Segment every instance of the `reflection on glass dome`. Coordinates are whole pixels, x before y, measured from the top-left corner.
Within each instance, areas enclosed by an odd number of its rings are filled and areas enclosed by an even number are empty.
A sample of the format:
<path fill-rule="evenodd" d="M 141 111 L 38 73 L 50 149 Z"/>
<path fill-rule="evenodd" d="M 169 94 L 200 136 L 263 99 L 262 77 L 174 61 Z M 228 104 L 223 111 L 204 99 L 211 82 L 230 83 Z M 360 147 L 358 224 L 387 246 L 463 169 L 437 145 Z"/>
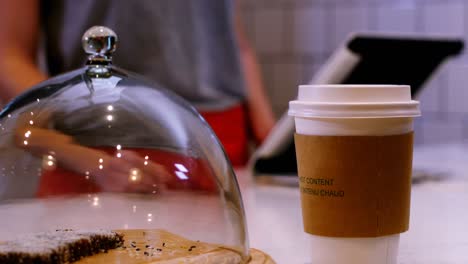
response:
<path fill-rule="evenodd" d="M 98 230 L 111 230 L 123 235 L 124 242 L 105 256 L 117 263 L 132 263 L 137 258 L 154 261 L 191 255 L 213 254 L 216 264 L 222 259 L 229 263 L 245 263 L 248 259 L 248 246 L 243 207 L 234 173 L 215 135 L 196 111 L 183 100 L 157 85 L 147 83 L 140 78 L 110 65 L 111 54 L 96 51 L 89 59 L 86 67 L 48 80 L 15 99 L 0 113 L 0 216 L 0 241 L 15 241 L 22 237 L 36 235 L 81 237 Z M 0 244 L 0 259 L 4 250 Z"/>

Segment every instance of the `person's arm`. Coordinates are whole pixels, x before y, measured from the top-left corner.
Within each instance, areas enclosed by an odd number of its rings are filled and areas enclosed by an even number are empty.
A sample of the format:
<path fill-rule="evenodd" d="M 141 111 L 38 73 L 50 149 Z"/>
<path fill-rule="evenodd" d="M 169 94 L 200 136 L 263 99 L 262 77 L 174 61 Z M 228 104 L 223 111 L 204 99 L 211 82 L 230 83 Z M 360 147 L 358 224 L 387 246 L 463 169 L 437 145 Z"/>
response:
<path fill-rule="evenodd" d="M 18 95 L 31 86 L 47 78 L 39 69 L 36 63 L 37 51 L 39 32 L 39 0 L 2 0 L 0 3 L 0 101 L 6 102 Z"/>
<path fill-rule="evenodd" d="M 237 8 L 236 13 L 236 22 L 235 22 L 237 38 L 241 54 L 241 63 L 243 67 L 247 88 L 247 106 L 250 123 L 256 142 L 260 143 L 265 139 L 275 123 L 275 118 L 266 94 L 258 63 L 253 49 L 248 41 L 244 31 L 239 8 Z"/>
<path fill-rule="evenodd" d="M 68 170 L 83 175 L 87 171 L 94 181 L 105 191 L 129 191 L 148 192 L 154 190 L 154 184 L 162 184 L 174 179 L 167 169 L 161 165 L 145 159 L 136 152 L 129 150 L 123 150 L 119 151 L 121 156 L 110 155 L 104 151 L 81 145 L 74 141 L 72 137 L 51 129 L 41 128 L 37 126 L 27 126 L 18 127 L 15 131 L 14 140 L 16 146 L 40 158 L 53 154 L 59 166 Z M 133 171 L 136 175 L 140 175 L 139 179 L 132 179 Z"/>

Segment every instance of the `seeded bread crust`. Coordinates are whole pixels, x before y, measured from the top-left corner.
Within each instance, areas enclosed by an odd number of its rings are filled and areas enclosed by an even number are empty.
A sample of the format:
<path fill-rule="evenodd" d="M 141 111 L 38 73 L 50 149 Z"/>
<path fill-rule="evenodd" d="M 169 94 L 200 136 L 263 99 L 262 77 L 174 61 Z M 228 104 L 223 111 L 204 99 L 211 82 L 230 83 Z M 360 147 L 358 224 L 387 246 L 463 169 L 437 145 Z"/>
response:
<path fill-rule="evenodd" d="M 20 236 L 17 239 L 0 243 L 0 263 L 5 264 L 63 264 L 77 261 L 85 257 L 90 256 L 120 247 L 124 243 L 123 235 L 109 230 L 85 231 L 77 231 L 69 229 L 63 229 L 50 232 L 45 232 Z"/>

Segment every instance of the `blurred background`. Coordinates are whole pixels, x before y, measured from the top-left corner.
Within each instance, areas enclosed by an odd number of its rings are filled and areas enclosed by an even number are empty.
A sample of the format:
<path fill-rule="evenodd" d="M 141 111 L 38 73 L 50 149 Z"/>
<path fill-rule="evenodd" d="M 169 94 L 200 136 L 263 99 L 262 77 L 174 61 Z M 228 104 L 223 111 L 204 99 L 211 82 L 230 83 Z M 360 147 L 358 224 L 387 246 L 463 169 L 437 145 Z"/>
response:
<path fill-rule="evenodd" d="M 350 32 L 356 31 L 375 32 L 394 32 L 412 34 L 434 35 L 461 38 L 468 41 L 468 1 L 460 0 L 241 0 L 242 13 L 247 32 L 259 58 L 268 94 L 277 117 L 286 111 L 289 100 L 295 98 L 298 85 L 309 81 L 317 70 L 346 38 Z M 422 104 L 423 116 L 415 120 L 416 144 L 426 144 L 468 141 L 468 57 L 465 53 L 443 65 L 427 84 L 418 97 Z"/>

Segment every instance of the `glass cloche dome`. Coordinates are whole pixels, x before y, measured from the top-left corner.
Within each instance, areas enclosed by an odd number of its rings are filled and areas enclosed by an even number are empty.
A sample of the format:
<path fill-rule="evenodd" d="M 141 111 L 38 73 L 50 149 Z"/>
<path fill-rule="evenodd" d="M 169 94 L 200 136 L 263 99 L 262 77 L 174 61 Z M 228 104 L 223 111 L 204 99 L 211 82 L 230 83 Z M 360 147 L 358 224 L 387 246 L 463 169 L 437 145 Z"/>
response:
<path fill-rule="evenodd" d="M 246 263 L 250 258 L 243 206 L 235 174 L 217 138 L 207 124 L 192 106 L 168 90 L 112 65 L 112 53 L 116 50 L 117 36 L 109 28 L 96 26 L 87 31 L 82 39 L 84 50 L 89 54 L 87 65 L 83 68 L 49 79 L 16 98 L 3 109 L 0 115 L 0 260 L 20 258 L 31 259 L 37 258 L 58 260 L 50 263 L 66 263 L 89 257 L 103 258 L 100 263 L 141 263 L 209 253 L 211 257 L 222 257 L 224 263 Z M 221 263 L 219 258 L 211 263 Z"/>

